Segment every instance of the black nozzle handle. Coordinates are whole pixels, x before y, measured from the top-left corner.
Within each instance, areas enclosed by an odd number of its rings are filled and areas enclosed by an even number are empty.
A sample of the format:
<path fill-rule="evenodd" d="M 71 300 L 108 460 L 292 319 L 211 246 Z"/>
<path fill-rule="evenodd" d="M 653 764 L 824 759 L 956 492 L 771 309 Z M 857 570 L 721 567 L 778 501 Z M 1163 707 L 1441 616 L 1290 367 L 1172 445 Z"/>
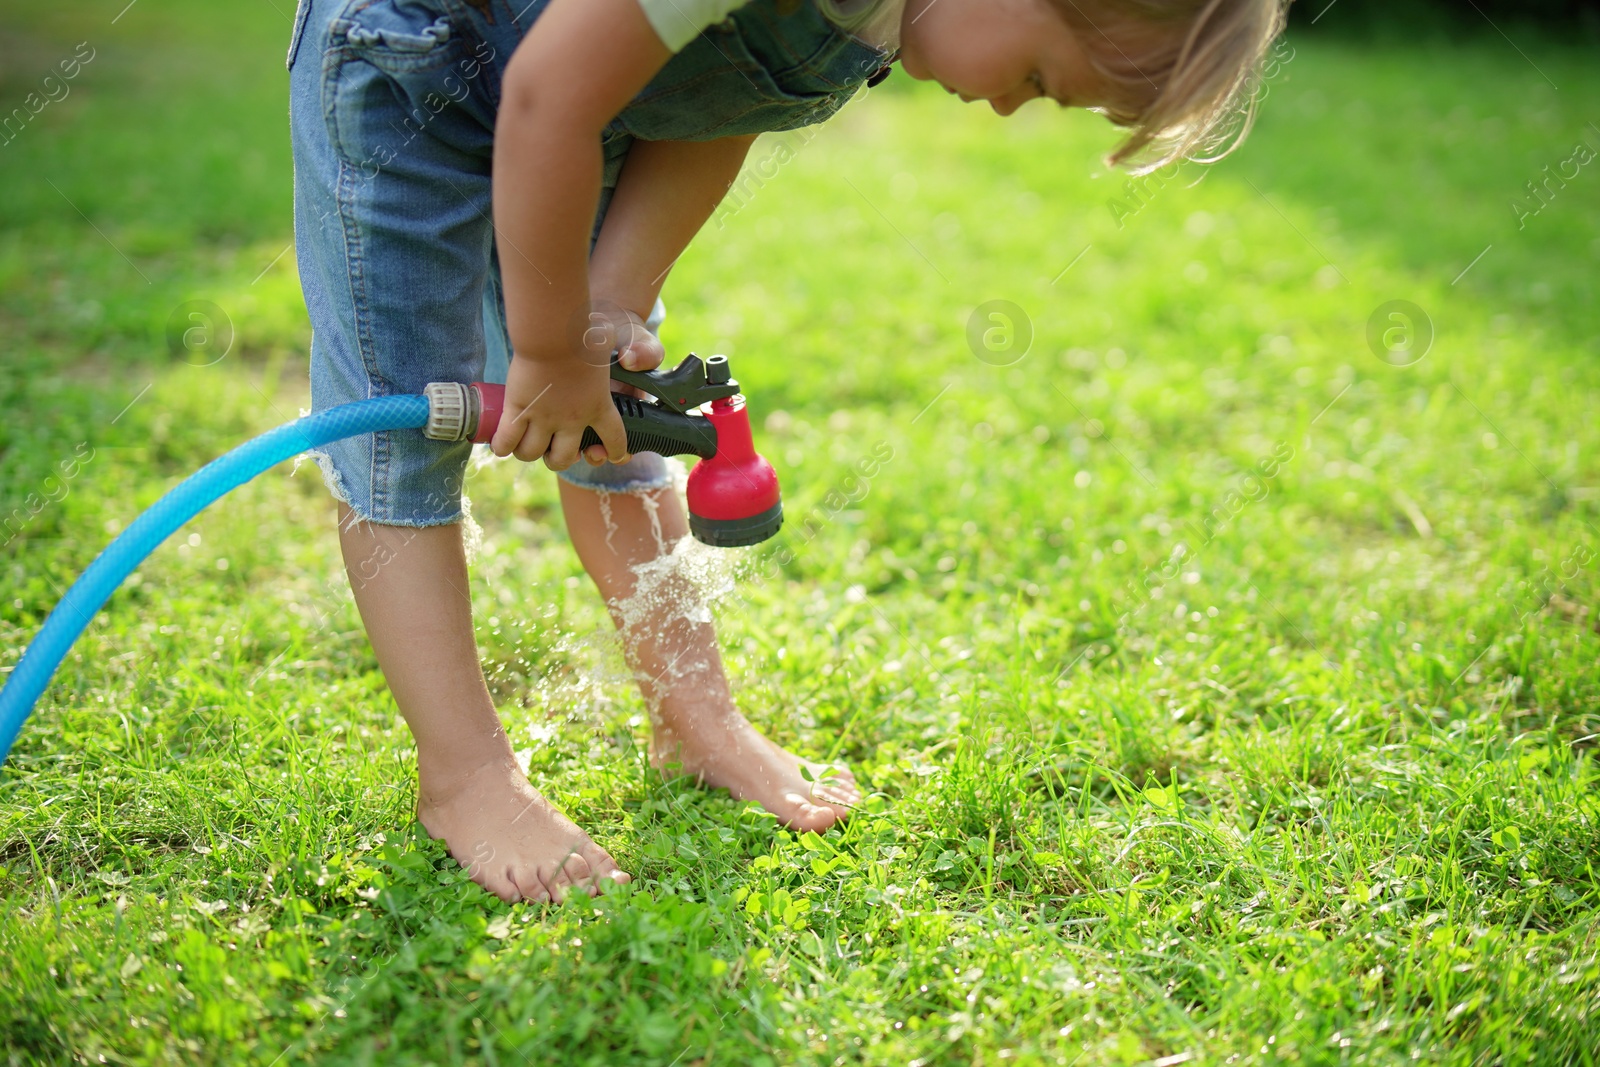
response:
<path fill-rule="evenodd" d="M 708 419 L 671 410 L 623 394 L 613 393 L 612 398 L 625 428 L 629 453 L 654 452 L 665 456 L 688 455 L 709 458 L 716 454 L 717 446 L 716 428 Z M 602 444 L 599 436 L 592 427 L 586 427 L 580 443 L 580 451 Z"/>

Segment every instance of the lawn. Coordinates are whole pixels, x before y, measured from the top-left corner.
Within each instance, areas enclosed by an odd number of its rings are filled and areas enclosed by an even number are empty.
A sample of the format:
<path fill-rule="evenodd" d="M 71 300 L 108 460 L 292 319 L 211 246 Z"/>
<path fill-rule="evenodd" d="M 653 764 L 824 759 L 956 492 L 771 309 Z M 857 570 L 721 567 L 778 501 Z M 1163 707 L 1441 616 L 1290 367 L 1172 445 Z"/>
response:
<path fill-rule="evenodd" d="M 1033 106 L 1007 121 L 894 77 L 817 133 L 762 141 L 747 179 L 669 280 L 668 352 L 730 353 L 785 488 L 789 525 L 770 545 L 726 556 L 718 622 L 743 709 L 787 745 L 850 760 L 874 796 L 841 833 L 795 837 L 749 806 L 653 775 L 644 759 L 647 721 L 599 602 L 565 539 L 549 472 L 497 462 L 473 473 L 475 617 L 492 690 L 533 779 L 636 875 L 628 890 L 554 907 L 509 907 L 482 892 L 412 823 L 414 753 L 359 625 L 338 558 L 332 504 L 313 465 L 277 468 L 208 511 L 152 556 L 79 641 L 0 773 L 0 1045 L 12 1063 L 805 1063 L 1599 1063 L 1600 458 L 1600 112 L 1594 49 L 1505 26 L 1451 43 L 1294 34 L 1279 49 L 1257 131 L 1227 162 L 1132 181 L 1101 164 L 1114 134 L 1099 118 Z M 51 101 L 0 143 L 0 524 L 0 670 L 9 669 L 66 587 L 118 530 L 200 464 L 305 408 L 308 328 L 293 267 L 286 104 L 287 1 L 94 3 L 11 7 L 0 51 L 0 115 L 46 92 Z"/>

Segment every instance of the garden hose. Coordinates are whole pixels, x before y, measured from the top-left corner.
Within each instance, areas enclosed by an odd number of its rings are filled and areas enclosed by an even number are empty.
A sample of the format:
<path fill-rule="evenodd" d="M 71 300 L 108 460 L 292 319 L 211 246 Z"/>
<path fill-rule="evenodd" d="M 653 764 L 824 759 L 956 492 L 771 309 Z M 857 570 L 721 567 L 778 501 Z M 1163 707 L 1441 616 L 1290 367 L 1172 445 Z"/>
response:
<path fill-rule="evenodd" d="M 216 459 L 172 489 L 109 544 L 76 581 L 49 615 L 0 691 L 0 764 L 4 763 L 21 728 L 69 650 L 113 592 L 171 534 L 223 495 L 282 461 L 319 446 L 368 433 L 416 429 L 437 440 L 488 442 L 499 422 L 505 388 L 490 383 L 432 383 L 423 394 L 370 398 L 309 415 L 259 436 Z M 692 533 L 704 543 L 721 546 L 752 545 L 775 534 L 783 521 L 778 482 L 770 464 L 754 450 L 744 401 L 722 355 L 703 362 L 692 354 L 671 371 L 632 372 L 613 361 L 611 377 L 654 394 L 654 404 L 616 393 L 611 396 L 626 429 L 629 451 L 700 456 L 686 491 Z M 598 443 L 598 436 L 588 428 L 582 446 Z"/>
<path fill-rule="evenodd" d="M 221 456 L 172 489 L 121 533 L 89 566 L 51 612 L 0 691 L 0 765 L 5 760 L 23 724 L 68 651 L 112 593 L 152 551 L 191 518 L 230 491 L 279 463 L 312 448 L 363 433 L 423 428 L 430 412 L 427 399 L 419 394 L 366 399 L 309 415 L 263 434 Z"/>

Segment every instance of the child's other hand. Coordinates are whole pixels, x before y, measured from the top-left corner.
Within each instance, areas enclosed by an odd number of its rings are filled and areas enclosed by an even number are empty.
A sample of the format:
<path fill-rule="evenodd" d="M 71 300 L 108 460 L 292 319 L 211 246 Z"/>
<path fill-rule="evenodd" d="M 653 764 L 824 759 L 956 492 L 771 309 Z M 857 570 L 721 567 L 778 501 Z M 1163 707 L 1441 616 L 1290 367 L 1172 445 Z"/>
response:
<path fill-rule="evenodd" d="M 593 427 L 603 443 L 590 450 L 617 463 L 628 458 L 625 429 L 605 386 L 609 378 L 609 361 L 597 364 L 583 357 L 589 354 L 564 352 L 544 360 L 515 355 L 509 367 L 502 418 L 490 444 L 497 456 L 513 455 L 527 462 L 542 458 L 549 469 L 560 472 L 577 461 L 584 429 Z"/>
<path fill-rule="evenodd" d="M 590 315 L 590 328 L 584 339 L 586 350 L 611 352 L 620 350 L 620 362 L 623 368 L 632 371 L 653 371 L 664 359 L 664 348 L 639 315 L 609 300 L 595 300 Z M 613 381 L 613 390 L 631 395 L 642 395 L 632 388 Z"/>
<path fill-rule="evenodd" d="M 624 369 L 631 371 L 652 371 L 664 361 L 665 353 L 661 342 L 646 326 L 640 316 L 611 302 L 602 300 L 595 303 L 597 311 L 591 315 L 591 320 L 598 328 L 610 331 L 602 341 L 609 350 L 621 349 L 619 361 Z M 647 395 L 635 387 L 613 380 L 609 382 L 611 391 L 643 399 Z M 592 465 L 598 465 L 606 461 L 606 452 L 599 446 L 592 446 L 584 452 L 584 458 Z"/>

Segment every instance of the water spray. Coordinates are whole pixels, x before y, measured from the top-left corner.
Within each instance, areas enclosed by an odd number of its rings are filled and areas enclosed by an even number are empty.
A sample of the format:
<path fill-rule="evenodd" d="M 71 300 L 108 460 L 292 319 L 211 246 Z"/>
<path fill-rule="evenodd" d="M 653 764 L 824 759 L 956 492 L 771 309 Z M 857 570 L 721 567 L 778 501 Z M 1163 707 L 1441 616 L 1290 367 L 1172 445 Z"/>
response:
<path fill-rule="evenodd" d="M 0 689 L 0 764 L 6 759 L 21 728 L 68 651 L 112 593 L 172 533 L 226 493 L 290 457 L 335 441 L 374 432 L 415 429 L 437 440 L 488 442 L 497 428 L 504 402 L 504 386 L 481 383 L 431 383 L 421 395 L 369 398 L 306 416 L 259 436 L 216 459 L 168 492 L 107 546 L 63 596 Z M 649 393 L 654 401 L 616 393 L 612 396 L 626 432 L 629 451 L 700 457 L 686 485 L 691 531 L 698 541 L 720 548 L 756 544 L 774 535 L 783 523 L 778 481 L 771 465 L 755 451 L 745 401 L 723 355 L 703 360 L 691 354 L 672 371 L 628 372 L 613 358 L 611 378 Z M 592 428 L 586 429 L 580 448 L 601 443 Z"/>

